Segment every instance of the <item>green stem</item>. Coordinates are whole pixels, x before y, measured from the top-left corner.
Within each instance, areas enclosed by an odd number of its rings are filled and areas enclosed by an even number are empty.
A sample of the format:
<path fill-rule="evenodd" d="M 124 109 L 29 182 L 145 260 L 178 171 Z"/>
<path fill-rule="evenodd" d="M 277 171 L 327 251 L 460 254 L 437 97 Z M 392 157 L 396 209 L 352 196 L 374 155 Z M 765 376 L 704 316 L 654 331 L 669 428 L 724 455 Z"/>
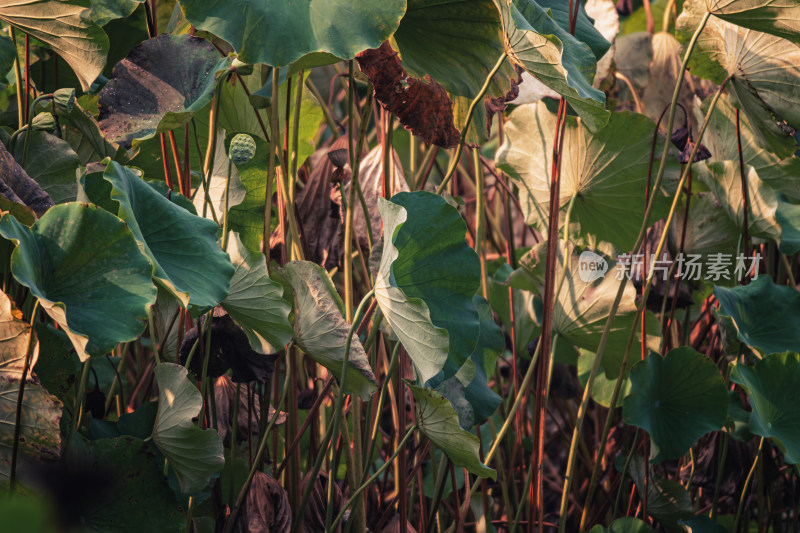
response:
<path fill-rule="evenodd" d="M 223 213 L 222 242 L 221 249 L 226 252 L 229 237 L 228 232 L 229 216 L 228 212 L 229 210 L 229 192 L 232 170 L 233 163 L 229 160 L 227 169 L 227 173 L 224 194 L 224 209 Z"/>
<path fill-rule="evenodd" d="M 11 460 L 9 477 L 10 491 L 13 495 L 15 489 L 16 473 L 16 469 L 21 429 L 22 413 L 24 393 L 25 386 L 30 368 L 34 344 L 35 332 L 34 326 L 40 300 L 36 299 L 31 313 L 31 317 L 29 329 L 29 334 L 17 398 Z"/>
<path fill-rule="evenodd" d="M 504 51 L 493 68 L 489 73 L 483 85 L 476 96 L 471 102 L 467 112 L 465 124 L 462 130 L 458 146 L 453 157 L 450 161 L 449 166 L 441 183 L 435 192 L 440 195 L 444 190 L 455 171 L 462 153 L 471 121 L 473 115 L 477 106 L 483 102 L 483 98 L 488 89 L 492 79 L 499 70 L 507 57 L 507 52 Z"/>
<path fill-rule="evenodd" d="M 623 276 L 614 301 L 611 307 L 590 374 L 585 387 L 571 441 L 561 500 L 559 524 L 559 533 L 565 533 L 568 516 L 567 509 L 576 460 L 579 438 L 589 402 L 591 392 L 614 319 L 626 287 L 627 279 Z M 706 12 L 687 47 L 678 76 L 671 103 L 667 127 L 667 132 L 658 170 L 644 216 L 639 234 L 632 250 L 638 250 L 642 243 L 653 207 L 655 198 L 659 191 L 665 168 L 670 141 L 670 133 L 674 125 L 677 103 L 685 72 L 689 59 L 697 41 L 711 13 Z M 679 200 L 682 184 L 677 189 L 675 199 Z M 669 229 L 670 217 L 665 226 L 665 232 Z M 675 201 L 670 214 L 674 215 Z M 699 137 L 694 152 L 700 145 Z M 646 295 L 641 301 L 646 303 Z"/>
<path fill-rule="evenodd" d="M 24 116 L 24 111 L 23 96 L 21 67 L 14 27 L 9 25 L 9 35 L 14 45 L 15 53 L 14 67 L 16 87 L 17 87 L 16 95 L 18 108 L 18 129 L 21 129 L 25 123 Z M 25 93 L 27 96 L 27 86 L 25 89 Z"/>
<path fill-rule="evenodd" d="M 736 533 L 739 529 L 739 525 L 747 493 L 753 478 L 762 453 L 765 437 L 761 437 L 755 459 L 749 471 L 742 490 L 739 501 L 732 531 Z"/>
<path fill-rule="evenodd" d="M 339 522 L 342 518 L 345 512 L 360 494 L 376 480 L 394 461 L 401 451 L 405 449 L 405 444 L 412 435 L 417 426 L 413 424 L 409 429 L 404 437 L 400 442 L 394 452 L 384 463 L 368 480 L 364 482 L 354 491 L 352 495 L 344 505 L 339 513 L 333 521 L 330 528 L 325 529 L 331 531 L 335 530 Z"/>
<path fill-rule="evenodd" d="M 76 395 L 73 416 L 73 422 L 70 429 L 70 433 L 67 441 L 64 445 L 64 449 L 62 453 L 62 457 L 67 456 L 70 447 L 77 431 L 77 429 L 81 422 L 83 407 L 83 403 L 91 367 L 91 358 L 88 358 L 83 364 L 79 387 Z"/>

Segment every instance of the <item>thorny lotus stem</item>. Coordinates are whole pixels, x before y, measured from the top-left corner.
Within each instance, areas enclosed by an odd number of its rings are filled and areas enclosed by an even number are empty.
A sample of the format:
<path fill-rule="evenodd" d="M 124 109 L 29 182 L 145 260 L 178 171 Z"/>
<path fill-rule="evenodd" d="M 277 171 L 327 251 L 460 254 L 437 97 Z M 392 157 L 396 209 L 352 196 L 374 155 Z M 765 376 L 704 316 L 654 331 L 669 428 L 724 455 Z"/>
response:
<path fill-rule="evenodd" d="M 482 103 L 485 95 L 494 76 L 500 69 L 507 57 L 507 52 L 504 51 L 493 68 L 489 73 L 483 85 L 476 96 L 471 102 L 467 112 L 466 119 L 455 154 L 450 161 L 449 166 L 441 183 L 435 192 L 440 195 L 445 189 L 456 169 L 463 150 L 472 117 L 478 105 Z"/>
<path fill-rule="evenodd" d="M 577 453 L 578 444 L 592 389 L 613 322 L 626 286 L 627 279 L 623 276 L 609 314 L 583 394 L 571 440 L 561 499 L 559 523 L 559 533 L 565 533 L 569 498 Z M 678 98 L 689 59 L 698 39 L 710 16 L 710 12 L 706 12 L 691 39 L 687 47 L 679 72 L 670 106 L 667 127 L 667 132 L 658 170 L 651 192 L 651 198 L 646 209 L 640 230 L 632 250 L 637 250 L 643 241 L 654 204 L 655 195 L 658 193 L 664 173 L 670 141 L 670 133 L 673 129 Z M 679 199 L 680 185 L 675 197 Z M 698 139 L 696 147 L 700 145 Z"/>
<path fill-rule="evenodd" d="M 287 397 L 291 375 L 291 365 L 286 365 L 286 373 L 280 399 L 275 408 L 274 414 L 261 436 L 257 452 L 247 478 L 238 495 L 235 506 L 227 522 L 225 529 L 225 533 L 230 533 L 233 529 L 242 504 L 255 474 L 258 470 L 266 449 L 269 435 L 275 425 Z"/>
<path fill-rule="evenodd" d="M 12 444 L 12 450 L 9 475 L 10 491 L 13 494 L 15 490 L 16 474 L 16 468 L 18 453 L 21 428 L 23 401 L 25 385 L 27 379 L 31 361 L 34 344 L 35 332 L 34 326 L 37 313 L 39 306 L 39 300 L 36 299 L 31 313 L 31 317 L 28 341 L 24 361 L 17 398 L 14 429 L 14 436 Z"/>

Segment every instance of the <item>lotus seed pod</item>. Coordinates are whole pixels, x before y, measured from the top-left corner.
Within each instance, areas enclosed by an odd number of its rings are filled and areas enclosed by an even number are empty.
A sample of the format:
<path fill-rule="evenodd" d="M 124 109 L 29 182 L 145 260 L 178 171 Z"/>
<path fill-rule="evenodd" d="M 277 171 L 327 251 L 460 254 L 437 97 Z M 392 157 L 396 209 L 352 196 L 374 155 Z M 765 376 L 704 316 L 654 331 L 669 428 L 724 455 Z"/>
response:
<path fill-rule="evenodd" d="M 53 131 L 56 127 L 56 122 L 54 117 L 51 113 L 47 112 L 43 112 L 38 114 L 33 118 L 32 123 L 32 127 L 34 130 L 45 131 Z"/>
<path fill-rule="evenodd" d="M 233 163 L 238 165 L 246 163 L 254 157 L 256 150 L 256 144 L 254 140 L 250 135 L 244 134 L 237 134 L 232 139 L 230 143 L 228 155 L 229 158 Z"/>
<path fill-rule="evenodd" d="M 57 107 L 67 113 L 71 112 L 76 102 L 75 91 L 73 88 L 65 88 L 56 90 L 53 94 L 53 100 L 56 106 Z"/>

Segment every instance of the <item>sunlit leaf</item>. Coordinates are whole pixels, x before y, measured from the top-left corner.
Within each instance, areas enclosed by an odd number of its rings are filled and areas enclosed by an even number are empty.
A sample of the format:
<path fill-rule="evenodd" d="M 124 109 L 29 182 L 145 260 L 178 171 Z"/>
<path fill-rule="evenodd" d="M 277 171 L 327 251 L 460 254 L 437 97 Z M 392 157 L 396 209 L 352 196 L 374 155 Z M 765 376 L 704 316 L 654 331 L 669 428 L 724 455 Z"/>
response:
<path fill-rule="evenodd" d="M 707 9 L 715 16 L 737 25 L 782 37 L 800 44 L 800 3 L 796 0 L 706 0 Z"/>
<path fill-rule="evenodd" d="M 200 414 L 203 404 L 202 396 L 192 382 L 187 379 L 188 370 L 182 366 L 170 363 L 160 363 L 154 370 L 159 389 L 159 404 L 152 436 L 153 441 L 168 461 L 169 467 L 174 470 L 180 483 L 182 493 L 187 494 L 195 493 L 205 488 L 212 476 L 221 469 L 224 463 L 223 446 L 221 439 L 214 429 L 201 429 L 195 425 L 194 421 Z"/>
<path fill-rule="evenodd" d="M 84 90 L 88 90 L 102 70 L 109 50 L 109 39 L 96 23 L 91 21 L 89 9 L 92 5 L 89 0 L 19 0 L 14 2 L 4 2 L 0 7 L 0 19 L 21 31 L 49 45 L 70 65 L 80 81 Z"/>
<path fill-rule="evenodd" d="M 264 255 L 246 248 L 237 234 L 230 231 L 227 250 L 235 270 L 231 279 L 229 294 L 222 302 L 222 306 L 243 329 L 248 338 L 253 349 L 266 355 L 278 351 L 291 340 L 294 331 L 289 321 L 290 306 L 283 298 L 283 286 L 278 282 L 270 279 Z"/>
<path fill-rule="evenodd" d="M 161 34 L 140 44 L 122 61 L 115 67 L 112 78 L 105 86 L 99 96 L 99 125 L 105 136 L 111 141 L 129 148 L 134 139 L 147 139 L 160 132 L 165 132 L 186 123 L 211 100 L 216 84 L 215 73 L 229 65 L 229 58 L 220 58 L 213 46 L 207 41 L 186 35 Z"/>
<path fill-rule="evenodd" d="M 470 472 L 480 477 L 490 477 L 496 480 L 496 471 L 481 463 L 479 456 L 479 442 L 476 436 L 460 427 L 459 422 L 459 417 L 449 402 L 437 392 L 429 389 L 406 383 L 414 397 L 417 408 L 417 421 L 420 431 L 446 454 L 449 459 L 457 466 L 466 468 Z"/>

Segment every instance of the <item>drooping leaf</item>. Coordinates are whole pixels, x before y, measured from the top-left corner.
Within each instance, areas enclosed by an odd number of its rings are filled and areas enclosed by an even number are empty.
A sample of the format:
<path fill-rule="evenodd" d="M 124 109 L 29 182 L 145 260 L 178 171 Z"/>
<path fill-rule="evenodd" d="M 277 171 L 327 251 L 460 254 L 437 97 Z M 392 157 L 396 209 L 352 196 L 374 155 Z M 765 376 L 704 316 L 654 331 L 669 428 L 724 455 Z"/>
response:
<path fill-rule="evenodd" d="M 718 286 L 714 287 L 714 295 L 720 302 L 719 314 L 731 317 L 738 331 L 738 338 L 751 347 L 759 349 L 765 354 L 789 351 L 800 352 L 800 331 L 796 326 L 797 317 L 800 312 L 800 292 L 794 288 L 775 285 L 768 276 L 760 276 L 749 284 L 728 288 Z"/>
<path fill-rule="evenodd" d="M 563 156 L 566 163 L 561 166 L 560 207 L 564 212 L 571 199 L 576 196 L 571 219 L 580 224 L 581 233 L 613 244 L 622 250 L 628 250 L 633 246 L 644 216 L 644 197 L 647 184 L 646 178 L 654 125 L 648 117 L 630 112 L 612 113 L 607 126 L 592 134 L 582 123 L 568 117 L 563 142 Z M 534 225 L 541 231 L 546 231 L 550 199 L 550 178 L 556 118 L 543 103 L 520 106 L 512 112 L 505 128 L 505 138 L 496 155 L 497 165 L 514 178 L 520 188 L 520 201 L 524 210 L 526 223 Z"/>
<path fill-rule="evenodd" d="M 184 308 L 190 304 L 202 310 L 218 305 L 227 295 L 234 270 L 227 254 L 218 248 L 217 241 L 218 226 L 214 222 L 197 216 L 167 199 L 129 169 L 111 161 L 102 177 L 112 185 L 111 199 L 119 205 L 119 216 L 126 221 L 143 252 L 153 264 L 153 278 L 180 300 Z"/>
<path fill-rule="evenodd" d="M 727 89 L 756 128 L 759 144 L 770 149 L 783 158 L 790 154 L 783 151 L 785 134 L 778 123 L 783 120 L 794 129 L 800 128 L 800 74 L 795 67 L 800 61 L 800 46 L 782 38 L 737 26 L 716 17 L 711 17 L 697 40 L 696 48 L 691 56 L 690 67 L 695 75 L 720 83 L 728 76 L 732 76 Z M 698 25 L 706 9 L 706 0 L 692 0 L 685 4 L 676 26 L 679 39 L 688 40 Z"/>
<path fill-rule="evenodd" d="M 326 271 L 316 264 L 304 261 L 294 261 L 286 264 L 284 272 L 294 292 L 295 306 L 294 330 L 296 344 L 310 357 L 327 368 L 341 380 L 345 350 L 345 345 L 350 326 L 343 317 L 343 305 Z M 345 393 L 357 395 L 366 401 L 377 389 L 376 379 L 369 365 L 369 360 L 359 340 L 354 332 L 348 356 L 348 370 L 346 379 L 342 386 Z"/>
<path fill-rule="evenodd" d="M 740 364 L 735 365 L 731 378 L 735 382 L 745 387 L 749 393 L 750 404 L 753 410 L 750 415 L 750 431 L 755 434 L 773 439 L 784 452 L 786 462 L 790 464 L 800 464 L 800 412 L 795 407 L 800 399 L 797 394 L 800 389 L 800 356 L 796 353 L 785 352 L 768 355 L 751 367 Z"/>
<path fill-rule="evenodd" d="M 753 123 L 746 113 L 739 112 L 739 135 L 741 140 L 743 162 L 756 170 L 759 178 L 772 188 L 785 194 L 789 200 L 796 202 L 800 201 L 800 180 L 795 176 L 800 176 L 800 158 L 792 156 L 798 145 L 791 135 L 782 132 L 775 140 L 776 146 L 774 152 L 765 148 L 760 144 L 758 131 L 754 129 Z M 711 115 L 707 129 L 703 137 L 703 141 L 713 156 L 708 162 L 719 162 L 729 160 L 738 161 L 737 134 L 736 119 L 737 111 L 728 95 L 721 95 Z M 700 106 L 694 106 L 695 120 L 701 122 L 707 111 L 712 97 L 708 97 Z"/>
<path fill-rule="evenodd" d="M 113 477 L 113 482 L 96 498 L 84 502 L 85 510 L 81 517 L 89 531 L 123 531 L 134 528 L 151 531 L 179 532 L 185 525 L 185 512 L 177 501 L 163 473 L 163 466 L 149 446 L 139 438 L 127 436 L 96 440 L 89 443 L 90 457 L 81 465 L 89 471 L 104 472 Z"/>
<path fill-rule="evenodd" d="M 12 202 L 20 203 L 28 207 L 40 218 L 48 209 L 54 205 L 53 201 L 50 197 L 25 171 L 15 160 L 11 153 L 0 142 L 0 193 Z"/>
<path fill-rule="evenodd" d="M 466 468 L 470 472 L 480 477 L 490 477 L 496 480 L 496 471 L 481 463 L 478 453 L 479 449 L 479 442 L 476 436 L 460 427 L 459 422 L 459 417 L 449 402 L 436 391 L 406 383 L 415 398 L 417 410 L 417 421 L 420 431 L 446 454 L 449 459 L 457 466 Z"/>
<path fill-rule="evenodd" d="M 50 197 L 54 203 L 61 203 L 75 200 L 77 193 L 76 173 L 82 168 L 80 159 L 67 142 L 53 135 L 40 131 L 34 130 L 31 134 L 25 166 L 25 171 Z M 24 132 L 18 136 L 14 149 L 14 157 L 21 166 L 24 149 L 24 143 L 27 133 Z"/>
<path fill-rule="evenodd" d="M 28 287 L 51 317 L 66 331 L 81 359 L 105 354 L 120 342 L 132 341 L 142 333 L 149 306 L 156 300 L 156 289 L 150 278 L 152 269 L 124 222 L 97 207 L 71 203 L 54 206 L 30 229 L 7 214 L 0 222 L 0 233 L 7 239 L 16 241 L 18 245 L 12 256 L 12 271 L 17 281 Z"/>
<path fill-rule="evenodd" d="M 160 363 L 154 370 L 159 389 L 159 405 L 152 437 L 153 441 L 167 460 L 170 468 L 174 470 L 180 483 L 182 494 L 195 493 L 205 488 L 212 476 L 221 469 L 224 463 L 223 446 L 219 436 L 214 429 L 202 430 L 192 422 L 199 415 L 203 405 L 202 395 L 187 378 L 188 370 L 182 366 L 170 363 Z"/>
<path fill-rule="evenodd" d="M 24 401 L 20 422 L 19 451 L 17 470 L 18 474 L 26 462 L 51 461 L 59 458 L 61 451 L 61 437 L 59 425 L 62 414 L 62 403 L 48 393 L 38 382 L 28 375 L 26 381 Z M 0 484 L 6 485 L 9 477 L 16 416 L 17 400 L 21 377 L 21 373 L 14 376 L 6 373 L 0 373 L 0 418 L 3 422 L 0 426 Z"/>
<path fill-rule="evenodd" d="M 480 319 L 472 299 L 480 284 L 480 265 L 476 254 L 465 242 L 466 225 L 458 212 L 441 197 L 427 192 L 398 193 L 390 201 L 379 199 L 378 204 L 383 222 L 385 236 L 381 261 L 375 281 L 375 296 L 385 318 L 408 352 L 423 384 L 444 370 L 444 380 L 455 374 L 474 350 L 480 329 Z"/>
<path fill-rule="evenodd" d="M 736 25 L 781 37 L 800 44 L 800 4 L 795 0 L 706 0 L 707 8 L 713 15 Z"/>
<path fill-rule="evenodd" d="M 99 94 L 99 125 L 104 135 L 111 141 L 130 149 L 133 139 L 147 139 L 160 132 L 165 132 L 187 123 L 195 112 L 203 108 L 212 98 L 216 82 L 215 73 L 229 65 L 229 58 L 221 59 L 212 45 L 204 40 L 187 35 L 162 34 L 140 44 L 122 61 L 115 67 L 113 76 Z"/>
<path fill-rule="evenodd" d="M 700 437 L 709 432 L 721 429 L 726 420 L 728 399 L 724 381 L 712 360 L 688 347 L 672 349 L 663 357 L 652 353 L 644 360 L 633 366 L 630 373 L 631 393 L 624 401 L 623 416 L 627 423 L 646 430 L 652 438 L 651 462 L 657 463 L 667 459 L 679 459 Z"/>
<path fill-rule="evenodd" d="M 290 341 L 294 332 L 289 320 L 290 307 L 283 297 L 283 286 L 278 282 L 270 279 L 264 255 L 246 248 L 237 234 L 230 231 L 227 250 L 235 270 L 231 279 L 229 293 L 221 305 L 243 329 L 248 338 L 253 349 L 266 355 L 278 351 Z"/>
<path fill-rule="evenodd" d="M 454 127 L 453 104 L 442 86 L 428 75 L 425 79 L 410 77 L 403 68 L 400 59 L 387 40 L 378 49 L 362 51 L 357 57 L 360 68 L 370 79 L 376 91 L 376 97 L 386 109 L 395 114 L 404 126 L 427 143 L 447 148 L 455 146 L 460 138 L 460 132 Z"/>
<path fill-rule="evenodd" d="M 181 7 L 187 19 L 197 28 L 217 35 L 232 45 L 241 60 L 250 63 L 264 63 L 274 66 L 285 66 L 312 52 L 327 52 L 340 58 L 350 59 L 364 49 L 376 47 L 394 32 L 406 8 L 405 0 L 392 0 L 376 4 L 365 0 L 340 0 L 321 2 L 310 0 L 280 4 L 250 0 L 243 2 L 228 0 L 181 0 Z M 229 16 L 235 11 L 236 17 Z"/>
<path fill-rule="evenodd" d="M 598 62 L 608 51 L 611 45 L 602 32 L 598 30 L 592 20 L 587 14 L 588 7 L 584 2 L 577 6 L 578 11 L 577 15 L 575 31 L 575 38 L 589 46 Z M 563 30 L 569 31 L 569 4 L 561 2 L 557 0 L 535 0 L 540 7 L 548 11 L 553 18 Z"/>
<path fill-rule="evenodd" d="M 593 88 L 592 83 L 596 68 L 596 59 L 591 49 L 585 44 L 579 41 L 550 17 L 547 11 L 533 0 L 495 0 L 499 6 L 506 38 L 512 59 L 548 87 L 564 97 L 584 121 L 588 130 L 597 131 L 607 123 L 610 114 L 605 110 L 605 96 L 603 92 Z"/>
<path fill-rule="evenodd" d="M 89 9 L 91 5 L 89 0 L 21 0 L 10 3 L 6 2 L 0 6 L 0 19 L 21 31 L 47 44 L 69 64 L 80 81 L 84 90 L 88 90 L 102 70 L 109 50 L 109 40 L 101 28 L 91 20 Z"/>
<path fill-rule="evenodd" d="M 237 519 L 234 529 L 234 533 L 249 533 L 259 531 L 268 532 L 291 531 L 292 515 L 287 493 L 277 480 L 265 473 L 257 471 L 249 487 L 242 505 L 241 513 Z"/>

